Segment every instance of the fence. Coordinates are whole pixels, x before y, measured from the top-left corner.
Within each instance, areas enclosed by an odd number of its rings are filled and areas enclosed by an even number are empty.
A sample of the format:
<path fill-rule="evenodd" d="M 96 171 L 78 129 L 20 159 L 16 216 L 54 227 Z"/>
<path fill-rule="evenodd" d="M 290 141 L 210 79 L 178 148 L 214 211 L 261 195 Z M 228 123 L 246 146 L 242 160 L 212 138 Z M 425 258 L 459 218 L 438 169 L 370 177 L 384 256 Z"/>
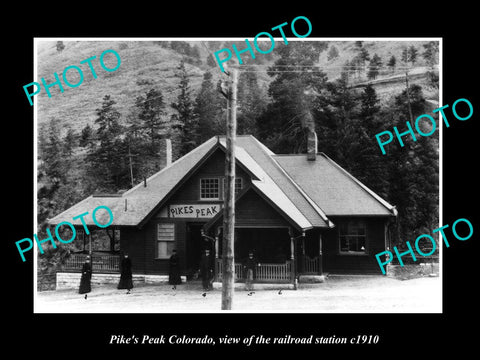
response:
<path fill-rule="evenodd" d="M 293 264 L 292 260 L 285 263 L 281 264 L 266 263 L 268 264 L 262 263 L 256 267 L 256 271 L 255 282 L 288 282 L 292 282 Z M 243 264 L 239 264 L 235 263 L 235 272 L 234 281 L 244 281 L 244 275 Z M 217 281 L 221 281 L 222 279 L 223 268 L 222 259 L 216 259 L 216 267 Z"/>
<path fill-rule="evenodd" d="M 302 274 L 318 274 L 319 272 L 319 257 L 309 258 L 311 257 L 305 256 L 304 255 L 303 262 L 303 268 L 301 271 Z"/>
<path fill-rule="evenodd" d="M 292 267 L 293 261 L 288 261 L 283 264 L 262 264 L 257 267 L 256 276 L 256 281 L 259 282 L 292 282 L 293 265 Z"/>
<path fill-rule="evenodd" d="M 90 257 L 93 272 L 112 273 L 116 273 L 120 271 L 120 258 L 118 255 L 106 254 L 92 254 Z M 83 265 L 88 254 L 72 254 L 65 262 L 62 268 L 65 271 L 81 271 Z"/>
<path fill-rule="evenodd" d="M 243 265 L 241 264 L 234 264 L 234 280 L 237 281 L 243 279 Z M 217 281 L 222 281 L 223 265 L 222 259 L 216 259 L 215 263 L 216 269 L 215 269 L 217 276 Z"/>

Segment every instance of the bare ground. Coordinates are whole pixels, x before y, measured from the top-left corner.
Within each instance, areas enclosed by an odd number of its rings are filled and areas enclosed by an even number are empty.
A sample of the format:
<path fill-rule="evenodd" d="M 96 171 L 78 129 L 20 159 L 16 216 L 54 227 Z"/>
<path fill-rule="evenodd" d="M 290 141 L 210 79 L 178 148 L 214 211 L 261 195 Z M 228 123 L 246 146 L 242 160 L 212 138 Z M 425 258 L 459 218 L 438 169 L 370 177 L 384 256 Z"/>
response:
<path fill-rule="evenodd" d="M 442 283 L 440 277 L 425 277 L 403 281 L 382 276 L 329 276 L 324 283 L 311 287 L 301 287 L 297 290 L 258 290 L 253 293 L 241 290 L 235 290 L 232 312 L 263 313 L 302 312 L 311 313 L 442 313 Z M 34 311 L 40 313 L 209 313 L 221 311 L 221 290 L 215 290 L 205 293 L 201 289 L 186 285 L 179 285 L 175 291 L 170 285 L 141 285 L 134 288 L 130 294 L 111 286 L 93 287 L 86 300 L 76 289 L 37 292 Z"/>

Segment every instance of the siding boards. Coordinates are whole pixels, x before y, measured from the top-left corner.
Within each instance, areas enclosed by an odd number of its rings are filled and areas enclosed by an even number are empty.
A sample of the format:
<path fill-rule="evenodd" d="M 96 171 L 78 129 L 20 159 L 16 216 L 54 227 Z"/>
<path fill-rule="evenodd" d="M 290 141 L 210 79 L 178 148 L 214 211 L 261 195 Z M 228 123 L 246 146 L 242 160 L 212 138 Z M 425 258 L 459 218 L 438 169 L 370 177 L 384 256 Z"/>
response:
<path fill-rule="evenodd" d="M 145 274 L 145 263 L 144 240 L 144 231 L 139 229 L 135 227 L 122 227 L 121 229 L 120 248 L 123 252 L 128 253 L 131 259 L 132 263 L 132 272 L 139 274 Z"/>
<path fill-rule="evenodd" d="M 236 204 L 235 212 L 236 226 L 288 226 L 287 221 L 270 205 L 256 193 L 251 190 L 242 197 Z"/>
<path fill-rule="evenodd" d="M 376 260 L 375 255 L 379 252 L 384 251 L 385 247 L 384 230 L 385 218 L 363 218 L 366 223 L 366 241 L 367 255 L 362 255 L 340 254 L 339 249 L 339 223 L 349 220 L 348 216 L 344 218 L 332 218 L 332 220 L 337 226 L 330 230 L 323 233 L 323 251 L 324 267 L 326 272 L 335 273 L 354 273 L 381 274 L 381 271 Z"/>
<path fill-rule="evenodd" d="M 217 177 L 222 178 L 225 176 L 225 156 L 222 150 L 218 150 L 211 155 L 211 156 L 179 189 L 171 198 L 167 204 L 184 203 L 223 203 L 223 199 L 217 200 L 200 200 L 200 196 L 199 192 L 200 188 L 200 179 L 203 178 Z M 241 167 L 237 166 L 236 169 L 236 173 L 237 177 L 241 177 L 243 180 L 243 187 L 246 187 L 250 181 L 250 177 Z M 223 182 L 220 178 L 220 191 L 222 191 L 222 184 Z"/>
<path fill-rule="evenodd" d="M 197 222 L 204 223 L 209 219 L 187 218 L 158 218 L 154 216 L 151 219 L 138 233 L 142 233 L 145 240 L 143 248 L 143 254 L 145 266 L 145 272 L 149 274 L 168 274 L 169 266 L 169 259 L 157 259 L 157 224 L 162 223 L 175 223 L 175 247 L 179 256 L 180 260 L 182 274 L 185 274 L 186 266 L 186 249 L 187 223 Z M 187 180 L 167 202 L 167 206 L 171 204 L 223 203 L 223 200 L 207 200 L 201 201 L 199 196 L 200 184 L 200 178 L 209 177 L 224 177 L 224 170 L 225 154 L 219 149 Z M 237 167 L 237 175 L 243 178 L 243 186 L 246 187 L 249 181 L 249 175 L 239 167 Z"/>

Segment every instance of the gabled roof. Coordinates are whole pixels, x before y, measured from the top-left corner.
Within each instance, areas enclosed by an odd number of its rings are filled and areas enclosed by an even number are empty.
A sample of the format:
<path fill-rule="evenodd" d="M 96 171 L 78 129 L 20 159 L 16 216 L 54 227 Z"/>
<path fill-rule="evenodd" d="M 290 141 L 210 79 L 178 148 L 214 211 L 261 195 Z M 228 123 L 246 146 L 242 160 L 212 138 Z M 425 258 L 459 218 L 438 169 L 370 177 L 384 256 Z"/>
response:
<path fill-rule="evenodd" d="M 328 219 L 326 215 L 316 206 L 313 203 L 308 197 L 295 183 L 285 172 L 274 159 L 274 153 L 269 150 L 265 145 L 261 143 L 254 137 L 250 135 L 237 136 L 236 146 L 243 148 L 255 161 L 271 179 L 285 195 L 302 213 L 314 227 L 332 227 L 333 225 Z"/>
<path fill-rule="evenodd" d="M 305 229 L 313 227 L 333 227 L 327 216 L 334 215 L 380 215 L 385 216 L 395 214 L 394 208 L 354 178 L 324 154 L 319 154 L 316 161 L 307 161 L 306 155 L 277 156 L 251 135 L 237 136 L 236 147 L 236 162 L 252 175 L 252 186 L 280 210 L 300 228 Z M 141 226 L 151 218 L 189 177 L 218 149 L 225 150 L 225 137 L 213 137 L 170 165 L 148 178 L 146 187 L 141 183 L 122 194 L 115 196 L 90 196 L 48 221 L 51 225 L 67 221 L 79 226 L 83 225 L 81 219 L 72 220 L 72 218 L 88 211 L 90 215 L 82 217 L 87 225 L 94 225 L 91 214 L 96 207 L 103 205 L 109 207 L 115 216 L 111 225 L 134 226 Z M 109 214 L 105 211 L 99 211 L 96 215 L 98 223 L 107 223 Z"/>
<path fill-rule="evenodd" d="M 261 195 L 274 205 L 291 221 L 300 229 L 308 229 L 313 227 L 312 223 L 305 216 L 282 190 L 265 171 L 249 154 L 245 149 L 239 146 L 235 146 L 235 159 L 253 172 L 258 179 L 251 179 L 252 186 L 259 191 Z M 220 144 L 225 148 L 226 146 L 225 139 L 220 139 Z M 326 226 L 325 222 L 321 225 Z M 251 148 L 248 145 L 247 148 Z"/>
<path fill-rule="evenodd" d="M 277 155 L 272 156 L 289 175 L 328 216 L 356 216 L 360 215 L 371 216 L 392 216 L 396 215 L 395 207 L 391 205 L 363 184 L 323 153 L 319 153 L 315 161 L 308 161 L 306 155 Z"/>
<path fill-rule="evenodd" d="M 100 205 L 106 205 L 111 209 L 114 216 L 112 225 L 138 226 L 149 215 L 173 188 L 213 149 L 217 143 L 217 139 L 213 137 L 176 161 L 169 166 L 156 173 L 147 179 L 147 187 L 145 187 L 143 182 L 130 189 L 118 197 L 91 196 L 76 204 L 53 218 L 47 221 L 51 224 L 57 224 L 62 221 L 68 221 L 76 225 L 82 226 L 81 219 L 73 220 L 72 218 L 87 211 L 91 214 L 94 208 Z M 90 215 L 84 217 L 87 225 L 95 225 Z M 104 216 L 108 216 L 107 212 Z"/>

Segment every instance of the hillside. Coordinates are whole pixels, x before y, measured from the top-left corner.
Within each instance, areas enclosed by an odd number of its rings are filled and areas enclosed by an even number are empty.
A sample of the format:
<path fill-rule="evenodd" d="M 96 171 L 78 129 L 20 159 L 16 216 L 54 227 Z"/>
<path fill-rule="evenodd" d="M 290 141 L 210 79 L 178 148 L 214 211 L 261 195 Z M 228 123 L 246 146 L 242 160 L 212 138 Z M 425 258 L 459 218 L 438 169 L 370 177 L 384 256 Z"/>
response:
<path fill-rule="evenodd" d="M 64 85 L 64 93 L 60 93 L 58 86 L 51 88 L 52 97 L 49 99 L 44 89 L 34 98 L 38 105 L 38 124 L 41 129 L 46 122 L 53 117 L 59 119 L 64 129 L 68 126 L 78 132 L 88 123 L 93 124 L 95 117 L 95 109 L 99 108 L 103 97 L 108 94 L 117 102 L 117 106 L 124 120 L 133 106 L 137 96 L 142 95 L 151 88 L 161 89 L 167 106 L 176 100 L 178 80 L 175 76 L 175 70 L 183 56 L 179 51 L 165 47 L 166 41 L 129 41 L 125 40 L 111 41 L 80 41 L 64 41 L 65 48 L 61 51 L 56 50 L 56 41 L 38 41 L 37 53 L 38 73 L 38 82 L 43 76 L 48 84 L 54 81 L 53 73 L 57 72 L 61 78 L 64 67 L 77 64 L 84 72 L 84 82 L 74 89 Z M 195 46 L 197 51 L 197 60 L 186 64 L 194 97 L 199 88 L 205 71 L 210 70 L 215 84 L 223 76 L 218 66 L 212 67 L 208 65 L 206 60 L 209 53 L 219 50 L 229 45 L 222 41 L 187 41 L 191 46 Z M 345 61 L 353 59 L 355 52 L 355 41 L 329 41 L 328 48 L 319 54 L 318 64 L 331 79 L 337 78 L 340 74 Z M 364 41 L 363 46 L 371 55 L 377 53 L 385 64 L 392 55 L 396 56 L 399 67 L 402 49 L 413 44 L 419 52 L 415 67 L 426 69 L 424 59 L 420 56 L 423 51 L 422 45 L 427 42 L 411 41 Z M 276 60 L 275 48 L 269 57 L 258 53 L 255 59 L 249 59 L 248 63 L 256 66 L 259 84 L 265 92 L 271 79 L 266 73 L 268 67 Z M 109 48 L 114 50 L 121 56 L 121 65 L 118 70 L 108 73 L 101 68 L 98 59 L 101 53 Z M 388 77 L 392 77 L 391 86 L 387 87 L 388 91 L 380 93 L 380 97 L 384 99 L 403 90 L 405 84 L 393 75 L 403 74 L 400 68 L 394 71 L 381 70 L 377 81 L 384 77 L 389 84 Z M 435 101 L 438 96 L 438 89 L 428 89 L 425 76 L 419 76 L 411 81 L 422 85 L 427 96 Z M 92 63 L 98 76 L 95 80 L 87 66 L 79 62 L 95 55 L 98 57 Z M 333 59 L 327 60 L 328 51 L 333 45 L 338 49 L 338 56 Z M 75 70 L 68 72 L 68 80 L 73 83 L 77 82 Z M 105 62 L 112 60 L 111 66 L 115 65 L 115 58 L 111 54 L 105 57 Z M 360 82 L 367 80 L 361 76 L 353 81 Z M 243 48 L 239 39 L 238 47 Z M 385 81 L 381 84 L 385 89 Z"/>

